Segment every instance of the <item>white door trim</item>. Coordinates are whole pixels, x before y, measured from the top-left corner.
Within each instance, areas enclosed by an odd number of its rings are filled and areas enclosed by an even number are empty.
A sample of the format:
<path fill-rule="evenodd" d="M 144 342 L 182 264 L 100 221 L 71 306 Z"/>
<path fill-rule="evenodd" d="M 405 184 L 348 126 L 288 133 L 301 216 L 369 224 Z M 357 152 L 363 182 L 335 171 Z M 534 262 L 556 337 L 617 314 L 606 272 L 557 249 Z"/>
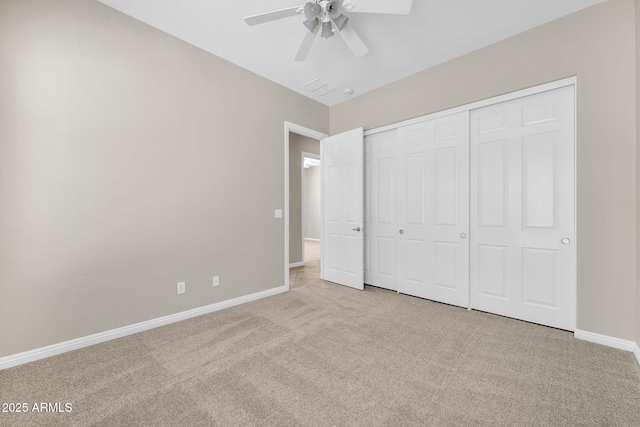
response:
<path fill-rule="evenodd" d="M 302 214 L 301 222 L 301 226 L 302 230 L 301 237 L 302 259 L 299 266 L 305 266 L 305 240 L 315 240 L 319 241 L 319 239 L 306 239 L 305 236 L 306 229 L 306 225 L 305 192 L 305 188 L 304 158 L 306 157 L 321 160 L 321 155 L 302 151 L 301 154 L 301 166 L 302 164 L 301 173 L 301 216 Z"/>
<path fill-rule="evenodd" d="M 284 123 L 284 286 L 287 292 L 290 288 L 289 277 L 289 217 L 289 183 L 290 179 L 289 172 L 289 153 L 290 141 L 289 134 L 293 133 L 315 139 L 319 141 L 327 137 L 329 135 L 286 121 Z"/>
<path fill-rule="evenodd" d="M 366 136 L 394 129 L 403 126 L 412 125 L 423 121 L 430 120 L 491 105 L 551 90 L 573 85 L 577 87 L 577 77 L 575 76 L 559 80 L 494 97 L 482 100 L 461 106 L 456 107 L 407 120 L 371 129 L 365 131 L 364 135 Z"/>

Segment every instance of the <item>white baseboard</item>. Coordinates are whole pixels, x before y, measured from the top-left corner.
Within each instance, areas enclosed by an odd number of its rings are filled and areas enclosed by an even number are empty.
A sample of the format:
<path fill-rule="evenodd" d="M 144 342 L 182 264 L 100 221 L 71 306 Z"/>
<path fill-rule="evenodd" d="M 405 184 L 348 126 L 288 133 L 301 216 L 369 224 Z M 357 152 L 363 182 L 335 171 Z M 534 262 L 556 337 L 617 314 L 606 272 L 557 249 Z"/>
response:
<path fill-rule="evenodd" d="M 304 238 L 304 240 L 312 241 L 317 242 L 321 242 L 321 239 L 311 238 Z"/>
<path fill-rule="evenodd" d="M 294 263 L 290 263 L 289 265 L 289 268 L 293 268 L 300 267 L 305 265 L 304 262 L 298 262 Z"/>
<path fill-rule="evenodd" d="M 99 333 L 59 343 L 0 358 L 0 370 L 6 369 L 16 366 L 68 352 L 151 329 L 224 309 L 263 298 L 279 294 L 287 291 L 285 285 L 271 289 L 255 293 L 170 315 L 122 327 Z"/>
<path fill-rule="evenodd" d="M 586 331 L 576 329 L 574 333 L 575 338 L 599 344 L 631 352 L 634 354 L 639 364 L 640 364 L 640 349 L 637 343 L 631 341 Z"/>

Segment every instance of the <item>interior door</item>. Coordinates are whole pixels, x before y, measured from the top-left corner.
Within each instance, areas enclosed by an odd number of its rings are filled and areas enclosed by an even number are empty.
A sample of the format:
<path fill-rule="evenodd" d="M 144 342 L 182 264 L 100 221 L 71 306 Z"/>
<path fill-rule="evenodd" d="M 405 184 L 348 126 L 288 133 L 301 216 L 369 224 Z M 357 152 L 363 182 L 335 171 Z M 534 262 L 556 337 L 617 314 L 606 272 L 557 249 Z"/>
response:
<path fill-rule="evenodd" d="M 471 111 L 471 307 L 481 310 L 568 330 L 575 329 L 575 120 L 574 87 L 570 86 Z"/>
<path fill-rule="evenodd" d="M 464 307 L 468 307 L 469 297 L 469 242 L 468 238 L 469 204 L 469 112 L 464 112 L 399 128 L 396 161 L 398 181 L 395 203 L 398 207 L 397 238 L 398 251 L 397 266 L 398 292 Z"/>
<path fill-rule="evenodd" d="M 364 147 L 365 195 L 364 236 L 364 279 L 367 284 L 391 290 L 397 290 L 396 279 L 396 238 L 397 234 L 395 196 L 395 153 L 397 129 L 365 136 Z"/>
<path fill-rule="evenodd" d="M 321 141 L 321 154 L 323 193 L 323 221 L 321 275 L 323 279 L 360 290 L 364 290 L 364 275 L 363 216 L 364 212 L 363 195 L 363 129 L 359 128 L 344 133 L 326 138 Z"/>

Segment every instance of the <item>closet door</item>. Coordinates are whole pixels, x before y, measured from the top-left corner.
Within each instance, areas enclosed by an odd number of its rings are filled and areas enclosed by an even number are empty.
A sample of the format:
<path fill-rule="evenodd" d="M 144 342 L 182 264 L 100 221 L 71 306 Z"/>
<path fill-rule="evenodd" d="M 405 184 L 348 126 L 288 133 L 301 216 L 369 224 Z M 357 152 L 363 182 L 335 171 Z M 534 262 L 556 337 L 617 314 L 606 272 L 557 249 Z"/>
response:
<path fill-rule="evenodd" d="M 394 198 L 395 188 L 395 148 L 397 131 L 395 129 L 365 137 L 365 161 L 364 165 L 365 175 L 365 193 L 364 242 L 365 246 L 364 279 L 366 284 L 393 290 L 397 289 L 395 276 L 396 240 L 396 210 Z"/>
<path fill-rule="evenodd" d="M 575 172 L 574 160 L 575 139 L 574 87 L 570 86 L 471 111 L 471 307 L 477 309 L 572 331 L 575 327 Z"/>
<path fill-rule="evenodd" d="M 465 112 L 441 118 L 399 128 L 396 160 L 397 180 L 396 203 L 397 209 L 397 276 L 399 292 L 468 308 L 469 296 L 469 241 L 467 237 L 469 216 L 469 114 Z"/>

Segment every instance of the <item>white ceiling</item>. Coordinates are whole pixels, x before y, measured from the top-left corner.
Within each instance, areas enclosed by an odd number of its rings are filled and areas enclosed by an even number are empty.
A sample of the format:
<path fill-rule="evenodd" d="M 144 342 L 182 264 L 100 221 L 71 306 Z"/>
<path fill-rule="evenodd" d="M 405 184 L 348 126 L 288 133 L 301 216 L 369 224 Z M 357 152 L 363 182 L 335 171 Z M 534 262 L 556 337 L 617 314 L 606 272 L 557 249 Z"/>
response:
<path fill-rule="evenodd" d="M 302 0 L 98 0 L 150 25 L 329 106 L 339 103 L 350 97 L 343 93 L 346 88 L 352 89 L 355 96 L 569 14 L 606 0 L 414 0 L 411 13 L 407 16 L 351 13 L 349 23 L 371 50 L 363 58 L 355 58 L 339 36 L 327 40 L 317 39 L 305 63 L 293 61 L 306 30 L 303 24 L 304 16 L 295 16 L 252 27 L 245 25 L 243 17 L 303 4 Z M 301 87 L 318 78 L 337 89 L 324 95 L 306 93 Z M 352 0 L 356 4 L 368 0 Z"/>

